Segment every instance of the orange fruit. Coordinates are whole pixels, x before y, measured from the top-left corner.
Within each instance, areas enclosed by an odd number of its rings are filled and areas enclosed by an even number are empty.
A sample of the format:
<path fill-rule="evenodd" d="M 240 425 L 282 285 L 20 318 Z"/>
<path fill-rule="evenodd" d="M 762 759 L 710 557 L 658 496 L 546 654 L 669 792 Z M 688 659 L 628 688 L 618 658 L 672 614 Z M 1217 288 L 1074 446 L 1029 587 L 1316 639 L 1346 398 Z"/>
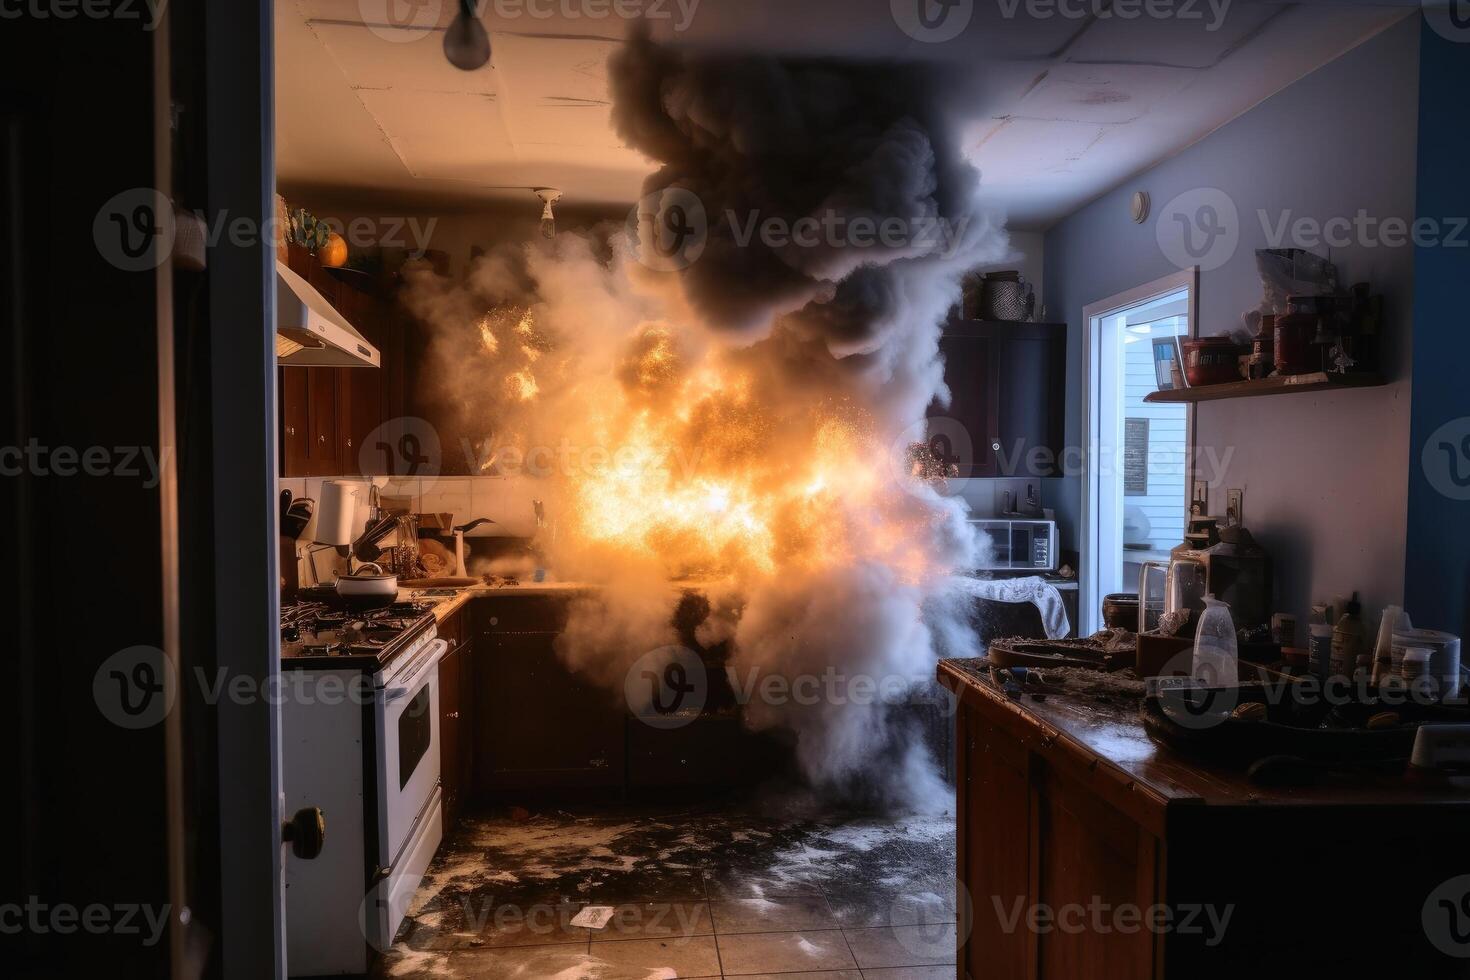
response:
<path fill-rule="evenodd" d="M 329 234 L 326 244 L 321 249 L 319 254 L 322 264 L 327 267 L 341 267 L 347 262 L 348 256 L 347 244 L 341 236 L 334 232 Z"/>

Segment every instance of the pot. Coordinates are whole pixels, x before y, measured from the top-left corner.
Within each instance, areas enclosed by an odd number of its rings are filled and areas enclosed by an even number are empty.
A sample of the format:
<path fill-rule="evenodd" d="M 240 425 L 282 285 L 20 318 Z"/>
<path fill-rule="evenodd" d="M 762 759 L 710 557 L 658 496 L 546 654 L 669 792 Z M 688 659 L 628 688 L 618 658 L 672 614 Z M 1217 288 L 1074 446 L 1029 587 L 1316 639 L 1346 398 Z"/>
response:
<path fill-rule="evenodd" d="M 398 591 L 398 578 L 396 574 L 384 572 L 381 566 L 374 563 L 361 565 L 355 573 L 346 575 L 339 575 L 336 580 L 336 593 L 342 597 L 389 597 L 396 596 Z"/>
<path fill-rule="evenodd" d="M 1104 596 L 1102 608 L 1104 626 L 1111 629 L 1123 629 L 1136 632 L 1139 625 L 1139 595 L 1134 593 L 1115 593 Z"/>

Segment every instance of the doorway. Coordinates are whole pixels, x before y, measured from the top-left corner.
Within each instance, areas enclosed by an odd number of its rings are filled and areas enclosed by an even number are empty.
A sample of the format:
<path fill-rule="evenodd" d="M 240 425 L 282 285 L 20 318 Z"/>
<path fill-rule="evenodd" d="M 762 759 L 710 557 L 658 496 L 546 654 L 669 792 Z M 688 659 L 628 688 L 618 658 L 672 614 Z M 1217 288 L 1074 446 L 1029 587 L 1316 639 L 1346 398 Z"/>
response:
<path fill-rule="evenodd" d="M 1085 457 L 1082 555 L 1082 635 L 1101 629 L 1100 610 L 1104 595 L 1137 591 L 1140 570 L 1145 561 L 1167 560 L 1170 549 L 1183 539 L 1191 490 L 1190 456 L 1194 438 L 1192 406 L 1176 404 L 1149 404 L 1144 398 L 1162 385 L 1172 384 L 1167 359 L 1178 355 L 1177 338 L 1194 336 L 1198 305 L 1198 268 L 1156 280 L 1084 308 L 1084 423 L 1088 450 Z"/>

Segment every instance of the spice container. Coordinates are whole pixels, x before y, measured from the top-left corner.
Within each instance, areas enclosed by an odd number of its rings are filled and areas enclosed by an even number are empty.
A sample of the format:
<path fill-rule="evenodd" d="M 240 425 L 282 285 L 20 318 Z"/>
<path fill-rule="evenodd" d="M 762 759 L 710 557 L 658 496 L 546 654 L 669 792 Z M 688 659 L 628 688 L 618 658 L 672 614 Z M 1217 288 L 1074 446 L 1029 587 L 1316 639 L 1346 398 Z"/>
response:
<path fill-rule="evenodd" d="M 1334 627 L 1330 623 L 1319 622 L 1310 624 L 1310 636 L 1309 655 L 1311 671 L 1313 675 L 1322 680 L 1326 680 L 1331 674 L 1331 665 L 1332 643 Z"/>
<path fill-rule="evenodd" d="M 1361 605 L 1354 591 L 1352 599 L 1344 604 L 1344 613 L 1334 626 L 1331 657 L 1332 673 L 1337 676 L 1352 677 L 1357 670 L 1360 652 L 1364 642 L 1364 628 L 1361 618 Z"/>
<path fill-rule="evenodd" d="M 1276 316 L 1272 314 L 1266 314 L 1261 317 L 1259 329 L 1252 339 L 1252 350 L 1248 367 L 1248 377 L 1253 380 L 1260 380 L 1269 377 L 1275 368 L 1274 350 L 1275 344 Z"/>
<path fill-rule="evenodd" d="M 1275 321 L 1274 361 L 1277 374 L 1286 375 L 1306 373 L 1321 369 L 1321 351 L 1316 345 L 1319 329 L 1319 321 L 1324 317 L 1322 297 L 1310 296 L 1293 296 L 1288 298 L 1286 314 L 1278 315 Z"/>
<path fill-rule="evenodd" d="M 1297 637 L 1297 621 L 1295 616 L 1287 613 L 1274 613 L 1271 620 L 1271 637 L 1273 642 L 1284 648 L 1295 648 Z"/>

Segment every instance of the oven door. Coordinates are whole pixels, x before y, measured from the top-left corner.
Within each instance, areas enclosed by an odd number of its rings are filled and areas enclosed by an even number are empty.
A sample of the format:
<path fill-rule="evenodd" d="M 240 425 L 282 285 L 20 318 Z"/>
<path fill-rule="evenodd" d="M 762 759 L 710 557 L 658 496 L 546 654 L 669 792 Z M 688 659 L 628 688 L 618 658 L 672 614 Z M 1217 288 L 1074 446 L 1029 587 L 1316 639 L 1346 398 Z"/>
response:
<path fill-rule="evenodd" d="M 416 823 L 429 804 L 440 781 L 439 685 L 438 664 L 449 647 L 445 639 L 435 639 L 387 678 L 378 694 L 375 715 L 379 749 L 376 765 L 379 868 L 388 868 L 397 860 Z"/>

